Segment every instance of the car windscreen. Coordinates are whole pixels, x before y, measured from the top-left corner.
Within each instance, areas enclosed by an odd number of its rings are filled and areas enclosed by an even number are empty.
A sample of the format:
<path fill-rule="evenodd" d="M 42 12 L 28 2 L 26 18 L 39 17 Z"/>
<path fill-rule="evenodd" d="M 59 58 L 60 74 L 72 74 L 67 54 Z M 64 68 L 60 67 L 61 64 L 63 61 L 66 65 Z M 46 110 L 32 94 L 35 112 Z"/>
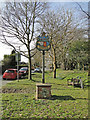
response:
<path fill-rule="evenodd" d="M 9 73 L 14 73 L 14 70 L 7 70 L 4 72 Z"/>
<path fill-rule="evenodd" d="M 22 68 L 19 70 L 27 71 L 27 68 Z"/>

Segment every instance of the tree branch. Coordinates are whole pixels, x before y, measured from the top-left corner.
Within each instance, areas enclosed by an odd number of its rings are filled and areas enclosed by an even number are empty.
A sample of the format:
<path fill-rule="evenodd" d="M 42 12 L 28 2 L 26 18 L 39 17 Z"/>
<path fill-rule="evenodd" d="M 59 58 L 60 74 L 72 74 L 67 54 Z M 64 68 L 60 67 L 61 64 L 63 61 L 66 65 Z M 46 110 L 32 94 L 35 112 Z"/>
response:
<path fill-rule="evenodd" d="M 75 3 L 80 7 L 81 11 L 87 15 L 88 19 L 90 19 L 90 15 L 84 10 L 78 2 Z"/>

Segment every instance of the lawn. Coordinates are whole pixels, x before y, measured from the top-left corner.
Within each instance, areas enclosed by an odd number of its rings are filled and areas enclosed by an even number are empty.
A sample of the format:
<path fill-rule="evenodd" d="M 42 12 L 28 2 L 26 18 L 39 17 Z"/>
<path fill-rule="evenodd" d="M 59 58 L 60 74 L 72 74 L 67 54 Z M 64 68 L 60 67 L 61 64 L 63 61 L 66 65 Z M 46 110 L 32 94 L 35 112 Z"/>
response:
<path fill-rule="evenodd" d="M 52 118 L 56 118 L 58 119 L 63 118 L 70 119 L 74 118 L 79 120 L 85 118 L 85 120 L 88 118 L 88 79 L 87 72 L 79 71 L 73 70 L 75 71 L 66 71 L 58 69 L 57 70 L 57 78 L 55 79 L 53 79 L 53 73 L 51 72 L 46 72 L 45 75 L 45 82 L 50 84 L 52 85 L 51 89 L 52 97 L 54 99 L 41 99 L 37 100 L 35 99 L 36 91 L 36 83 L 37 83 L 41 82 L 42 76 L 42 74 L 40 73 L 35 73 L 33 76 L 33 80 L 31 81 L 27 79 L 21 79 L 19 82 L 16 80 L 12 82 L 7 84 L 7 85 L 2 87 L 2 98 L 1 102 L 2 112 L 3 110 L 2 118 L 6 120 L 6 119 L 10 119 L 14 118 L 19 120 L 23 118 L 24 119 L 28 118 L 27 119 L 31 118 L 33 120 L 36 118 L 42 119 L 46 118 L 49 120 Z M 74 77 L 78 77 L 78 76 L 82 77 L 82 79 L 84 82 L 85 87 L 82 89 L 78 87 L 68 86 L 67 83 L 67 79 Z"/>

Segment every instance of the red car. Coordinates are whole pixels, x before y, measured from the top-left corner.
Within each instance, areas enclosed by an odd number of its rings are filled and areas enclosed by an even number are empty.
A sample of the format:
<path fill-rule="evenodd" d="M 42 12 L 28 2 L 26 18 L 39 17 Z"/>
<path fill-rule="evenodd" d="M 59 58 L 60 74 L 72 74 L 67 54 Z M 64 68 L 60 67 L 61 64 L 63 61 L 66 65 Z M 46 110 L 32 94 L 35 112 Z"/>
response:
<path fill-rule="evenodd" d="M 16 79 L 17 77 L 17 69 L 9 69 L 5 71 L 3 75 L 3 79 Z M 21 75 L 19 72 L 19 77 L 20 79 Z"/>
<path fill-rule="evenodd" d="M 28 67 L 22 67 L 19 71 L 19 73 L 23 74 L 21 75 L 24 76 L 28 74 Z"/>

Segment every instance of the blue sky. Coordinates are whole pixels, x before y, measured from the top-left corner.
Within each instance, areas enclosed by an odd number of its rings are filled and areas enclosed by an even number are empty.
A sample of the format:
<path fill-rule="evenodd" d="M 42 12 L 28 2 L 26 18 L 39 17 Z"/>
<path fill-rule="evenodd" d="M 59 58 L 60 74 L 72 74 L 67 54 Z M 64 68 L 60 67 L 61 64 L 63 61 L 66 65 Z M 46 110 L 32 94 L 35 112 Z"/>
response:
<path fill-rule="evenodd" d="M 80 21 L 80 18 L 82 18 L 82 16 L 86 16 L 86 14 L 82 12 L 79 6 L 76 2 L 54 2 L 50 3 L 51 8 L 55 10 L 59 9 L 57 8 L 65 7 L 63 8 L 68 9 L 72 11 L 73 11 L 74 17 L 76 20 Z M 88 2 L 77 2 L 80 4 L 84 11 L 88 12 Z"/>
<path fill-rule="evenodd" d="M 64 7 L 66 9 L 72 9 L 76 11 L 76 12 L 80 12 L 79 11 L 81 12 L 80 7 L 78 6 L 76 2 L 51 2 L 50 5 L 51 3 L 50 7 L 51 5 L 52 9 L 57 9 L 59 7 Z M 83 10 L 88 11 L 88 2 L 78 2 L 81 6 L 83 9 Z"/>
<path fill-rule="evenodd" d="M 56 10 L 58 7 L 62 7 L 62 6 L 66 9 L 71 9 L 75 11 L 75 17 L 78 17 L 79 20 L 79 18 L 82 14 L 82 12 L 79 7 L 75 2 L 57 2 L 53 1 L 55 2 L 50 2 L 50 4 L 52 8 L 52 9 Z M 0 60 L 2 60 L 5 53 L 6 54 L 10 54 L 11 52 L 11 50 L 8 46 L 4 45 L 3 46 L 0 42 Z M 79 2 L 79 3 L 86 12 L 88 11 L 88 0 L 84 0 L 86 2 Z M 0 2 L 3 2 L 3 0 L 0 0 Z M 3 5 L 1 4 L 0 4 L 1 7 Z M 21 60 L 24 61 L 24 58 Z M 5 0 L 7 1 L 9 0 Z M 49 1 L 51 1 L 49 0 L 47 0 Z M 76 1 L 78 0 L 74 0 Z M 80 0 L 82 1 L 84 1 L 82 0 Z M 18 0 L 18 1 L 19 1 L 20 0 Z M 51 0 L 52 1 L 54 0 Z M 58 1 L 59 1 L 60 0 L 58 0 Z M 69 0 L 69 1 L 70 1 L 71 0 Z"/>

